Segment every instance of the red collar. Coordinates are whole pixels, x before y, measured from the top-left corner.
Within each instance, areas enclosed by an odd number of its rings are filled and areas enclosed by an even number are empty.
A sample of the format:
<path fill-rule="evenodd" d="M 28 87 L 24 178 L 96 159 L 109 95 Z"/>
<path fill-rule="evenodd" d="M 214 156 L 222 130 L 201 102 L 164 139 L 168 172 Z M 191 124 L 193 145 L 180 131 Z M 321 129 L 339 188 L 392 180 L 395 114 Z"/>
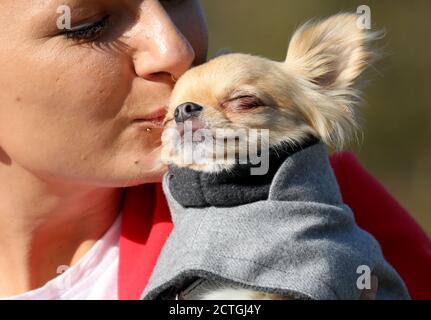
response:
<path fill-rule="evenodd" d="M 149 184 L 127 189 L 122 217 L 122 221 L 120 241 L 120 249 L 118 283 L 118 291 L 119 299 L 124 300 L 139 299 L 148 282 L 161 250 L 171 231 L 173 226 L 167 204 L 160 184 Z"/>

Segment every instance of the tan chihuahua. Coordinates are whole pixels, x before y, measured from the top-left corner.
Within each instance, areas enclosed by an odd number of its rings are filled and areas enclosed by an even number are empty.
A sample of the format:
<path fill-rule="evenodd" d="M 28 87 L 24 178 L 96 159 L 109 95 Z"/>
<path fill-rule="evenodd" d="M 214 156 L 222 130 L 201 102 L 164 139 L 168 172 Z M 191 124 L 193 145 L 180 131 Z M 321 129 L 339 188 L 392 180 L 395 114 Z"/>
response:
<path fill-rule="evenodd" d="M 360 95 L 354 85 L 357 79 L 370 63 L 373 55 L 369 45 L 378 36 L 359 27 L 357 14 L 338 14 L 320 22 L 310 22 L 297 29 L 290 42 L 286 60 L 282 62 L 273 61 L 260 57 L 244 54 L 229 54 L 218 57 L 185 73 L 178 81 L 173 92 L 169 110 L 165 122 L 165 129 L 162 139 L 163 146 L 162 157 L 166 163 L 201 171 L 215 171 L 228 169 L 232 164 L 232 159 L 225 158 L 226 150 L 221 151 L 226 162 L 215 162 L 215 152 L 211 153 L 201 162 L 187 162 L 184 158 L 184 148 L 188 148 L 183 140 L 187 120 L 193 133 L 202 128 L 214 133 L 214 145 L 226 142 L 225 137 L 220 140 L 215 135 L 216 129 L 269 129 L 269 147 L 274 148 L 283 143 L 300 144 L 308 137 L 312 136 L 335 148 L 342 146 L 348 139 L 353 137 L 358 127 L 355 115 L 355 106 Z M 290 298 L 220 285 L 205 288 L 199 298 L 206 299 L 222 298 L 227 299 L 279 299 Z M 192 146 L 196 149 L 207 149 L 208 145 L 193 137 Z M 263 147 L 263 141 L 258 134 L 254 139 Z M 238 158 L 238 150 L 236 146 L 233 155 Z"/>

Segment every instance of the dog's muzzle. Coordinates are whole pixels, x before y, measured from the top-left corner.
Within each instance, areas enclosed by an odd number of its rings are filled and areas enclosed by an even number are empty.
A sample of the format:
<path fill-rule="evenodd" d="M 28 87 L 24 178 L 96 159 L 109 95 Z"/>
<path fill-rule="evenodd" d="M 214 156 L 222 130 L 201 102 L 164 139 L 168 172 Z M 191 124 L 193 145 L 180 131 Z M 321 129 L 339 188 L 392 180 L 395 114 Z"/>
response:
<path fill-rule="evenodd" d="M 177 124 L 182 123 L 195 117 L 198 117 L 201 113 L 203 109 L 203 107 L 195 103 L 189 102 L 181 104 L 177 107 L 174 114 L 175 120 Z"/>

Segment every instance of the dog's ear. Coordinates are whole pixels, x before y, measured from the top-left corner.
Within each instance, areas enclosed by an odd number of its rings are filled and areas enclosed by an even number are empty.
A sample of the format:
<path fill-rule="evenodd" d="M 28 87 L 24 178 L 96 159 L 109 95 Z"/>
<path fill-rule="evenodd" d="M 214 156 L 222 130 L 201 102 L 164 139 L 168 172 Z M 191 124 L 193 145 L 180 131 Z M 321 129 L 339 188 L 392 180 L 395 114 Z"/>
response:
<path fill-rule="evenodd" d="M 307 79 L 320 86 L 332 88 L 349 88 L 369 64 L 373 56 L 373 52 L 370 48 L 370 43 L 377 37 L 377 33 L 370 32 L 363 28 L 358 22 L 360 16 L 353 14 L 344 13 L 333 16 L 320 22 L 308 22 L 296 31 L 290 42 L 286 60 L 286 64 L 297 67 Z"/>
<path fill-rule="evenodd" d="M 355 120 L 354 105 L 358 101 L 359 93 L 354 87 L 355 81 L 372 61 L 374 54 L 370 47 L 371 42 L 378 37 L 380 33 L 370 32 L 358 24 L 359 16 L 354 14 L 343 13 L 331 17 L 320 22 L 308 22 L 296 31 L 290 42 L 286 60 L 285 67 L 300 80 L 301 88 L 297 103 L 302 107 L 303 112 L 307 119 L 325 143 L 335 147 L 341 147 L 345 141 L 349 139 L 356 130 L 357 124 Z"/>

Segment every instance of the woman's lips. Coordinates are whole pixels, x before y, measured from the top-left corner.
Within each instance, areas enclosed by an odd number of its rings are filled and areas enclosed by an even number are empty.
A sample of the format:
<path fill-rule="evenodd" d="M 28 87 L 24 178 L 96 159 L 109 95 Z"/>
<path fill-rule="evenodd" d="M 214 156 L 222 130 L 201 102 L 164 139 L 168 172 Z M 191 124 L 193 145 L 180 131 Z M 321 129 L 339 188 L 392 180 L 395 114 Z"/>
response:
<path fill-rule="evenodd" d="M 163 128 L 163 122 L 165 118 L 165 116 L 167 112 L 165 108 L 162 108 L 150 114 L 141 117 L 141 116 L 134 117 L 133 124 L 136 124 L 144 126 L 148 128 Z"/>
<path fill-rule="evenodd" d="M 148 128 L 163 128 L 163 123 L 164 117 L 159 117 L 161 118 L 151 119 L 137 119 L 133 121 L 133 124 L 135 124 L 147 127 Z"/>

